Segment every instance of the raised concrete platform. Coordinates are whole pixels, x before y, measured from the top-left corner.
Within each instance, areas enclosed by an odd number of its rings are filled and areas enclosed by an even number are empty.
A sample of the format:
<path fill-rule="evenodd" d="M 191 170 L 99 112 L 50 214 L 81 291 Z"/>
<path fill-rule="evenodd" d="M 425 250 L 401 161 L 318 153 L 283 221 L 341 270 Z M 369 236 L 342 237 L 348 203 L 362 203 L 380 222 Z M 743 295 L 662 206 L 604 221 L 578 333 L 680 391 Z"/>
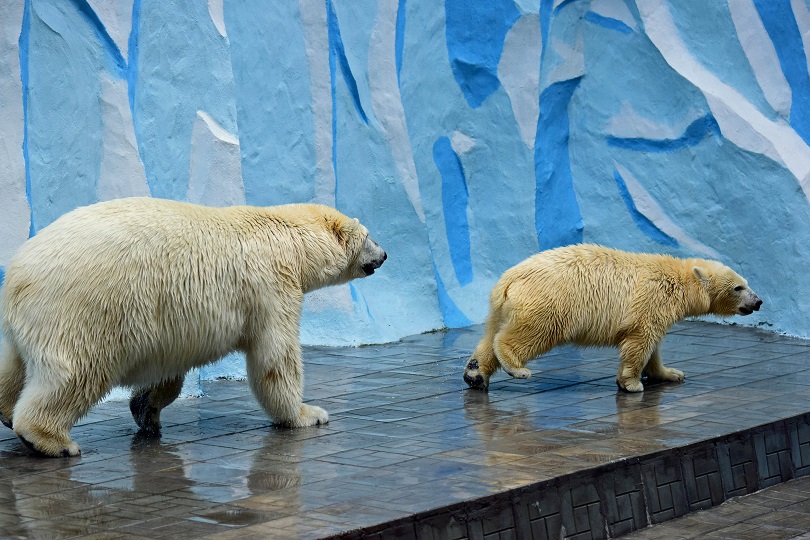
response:
<path fill-rule="evenodd" d="M 663 343 L 664 362 L 687 373 L 686 383 L 649 386 L 643 394 L 618 393 L 614 381 L 617 362 L 616 350 L 560 348 L 530 364 L 534 377 L 517 382 L 497 373 L 488 393 L 467 389 L 461 378 L 463 365 L 480 335 L 481 327 L 416 336 L 392 345 L 352 348 L 306 348 L 306 399 L 329 410 L 332 421 L 325 427 L 290 430 L 272 428 L 243 381 L 208 382 L 205 398 L 180 400 L 165 410 L 160 440 L 139 438 L 124 402 L 104 403 L 73 430 L 85 455 L 72 459 L 31 458 L 9 430 L 0 430 L 0 538 L 264 538 L 560 538 L 604 538 L 646 527 L 810 472 L 810 342 L 747 328 L 690 322 L 677 325 Z"/>
<path fill-rule="evenodd" d="M 718 506 L 703 510 L 631 533 L 623 537 L 623 540 L 716 540 L 785 540 L 789 539 L 810 540 L 810 476 L 805 476 L 772 486 L 749 495 L 733 498 Z"/>

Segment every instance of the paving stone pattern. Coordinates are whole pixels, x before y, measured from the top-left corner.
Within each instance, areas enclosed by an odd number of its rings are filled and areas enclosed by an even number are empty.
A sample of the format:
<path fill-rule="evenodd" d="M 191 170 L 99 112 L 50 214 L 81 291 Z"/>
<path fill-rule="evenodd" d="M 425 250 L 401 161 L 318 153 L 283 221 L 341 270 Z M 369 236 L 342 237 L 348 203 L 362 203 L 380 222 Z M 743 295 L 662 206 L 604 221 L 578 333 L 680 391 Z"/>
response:
<path fill-rule="evenodd" d="M 622 540 L 663 539 L 681 540 L 692 539 L 759 540 L 810 539 L 810 477 L 805 477 L 788 481 L 742 497 L 732 499 L 718 506 L 623 536 Z"/>
<path fill-rule="evenodd" d="M 272 427 L 243 380 L 206 383 L 204 398 L 180 400 L 164 411 L 162 437 L 155 439 L 140 437 L 123 401 L 100 404 L 72 432 L 84 451 L 78 459 L 31 458 L 9 429 L 0 431 L 0 538 L 172 538 L 368 538 L 473 539 L 614 537 L 711 507 L 724 508 L 723 502 L 810 472 L 810 342 L 754 329 L 687 321 L 674 327 L 662 346 L 665 363 L 686 372 L 686 383 L 651 385 L 640 395 L 616 390 L 617 351 L 560 347 L 529 365 L 535 374 L 529 380 L 512 380 L 500 371 L 487 392 L 467 389 L 461 377 L 465 361 L 481 335 L 481 326 L 415 336 L 394 344 L 356 348 L 305 348 L 306 401 L 325 407 L 331 414 L 328 426 L 291 430 Z"/>

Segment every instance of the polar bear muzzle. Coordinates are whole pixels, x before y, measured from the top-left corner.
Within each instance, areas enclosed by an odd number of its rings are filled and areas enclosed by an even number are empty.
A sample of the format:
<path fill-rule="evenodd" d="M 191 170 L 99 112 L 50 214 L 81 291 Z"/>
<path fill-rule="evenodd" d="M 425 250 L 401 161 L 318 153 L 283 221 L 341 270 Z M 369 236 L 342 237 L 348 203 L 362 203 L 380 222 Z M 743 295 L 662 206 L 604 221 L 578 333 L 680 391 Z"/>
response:
<path fill-rule="evenodd" d="M 387 253 L 374 240 L 367 236 L 364 241 L 364 243 L 359 257 L 362 270 L 366 276 L 372 275 L 376 269 L 380 268 L 385 260 L 387 259 Z"/>
<path fill-rule="evenodd" d="M 742 292 L 743 299 L 743 303 L 738 309 L 741 315 L 749 315 L 756 311 L 758 312 L 763 302 L 752 290 L 746 287 Z"/>

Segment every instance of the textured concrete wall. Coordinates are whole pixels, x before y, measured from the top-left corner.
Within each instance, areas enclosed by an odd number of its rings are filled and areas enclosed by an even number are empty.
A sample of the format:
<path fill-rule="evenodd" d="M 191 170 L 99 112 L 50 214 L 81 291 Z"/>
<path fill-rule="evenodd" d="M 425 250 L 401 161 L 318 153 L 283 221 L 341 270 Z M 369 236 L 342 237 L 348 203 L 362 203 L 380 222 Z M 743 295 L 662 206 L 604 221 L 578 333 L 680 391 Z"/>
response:
<path fill-rule="evenodd" d="M 78 205 L 122 196 L 149 195 L 219 205 L 247 203 L 261 205 L 308 201 L 330 204 L 362 220 L 391 255 L 383 269 L 371 278 L 307 297 L 301 338 L 307 343 L 353 344 L 386 341 L 444 326 L 463 326 L 484 320 L 488 290 L 505 269 L 540 249 L 586 240 L 626 249 L 718 258 L 744 274 L 766 302 L 762 312 L 737 322 L 810 337 L 810 81 L 805 41 L 810 40 L 810 10 L 804 0 L 487 0 L 307 0 L 276 2 L 253 0 L 3 0 L 0 33 L 0 272 L 23 240 Z M 238 360 L 204 371 L 203 376 L 240 374 Z"/>

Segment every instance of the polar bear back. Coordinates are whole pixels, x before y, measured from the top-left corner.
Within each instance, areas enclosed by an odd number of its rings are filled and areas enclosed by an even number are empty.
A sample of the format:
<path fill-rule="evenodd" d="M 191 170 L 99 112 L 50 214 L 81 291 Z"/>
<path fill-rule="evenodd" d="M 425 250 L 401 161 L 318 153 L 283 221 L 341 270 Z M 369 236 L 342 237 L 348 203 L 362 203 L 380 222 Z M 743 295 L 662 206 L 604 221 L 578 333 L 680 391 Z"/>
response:
<path fill-rule="evenodd" d="M 119 384 L 139 384 L 185 373 L 188 369 L 217 359 L 242 345 L 247 323 L 263 305 L 278 305 L 272 294 L 295 294 L 295 287 L 281 287 L 292 272 L 284 272 L 285 264 L 294 265 L 300 248 L 284 226 L 272 230 L 275 241 L 271 246 L 254 232 L 266 229 L 269 221 L 252 207 L 210 208 L 164 200 L 145 198 L 117 200 L 84 207 L 64 215 L 27 242 L 11 262 L 4 285 L 4 329 L 21 348 L 41 352 L 43 362 L 70 363 L 76 360 L 64 352 L 70 351 L 87 362 L 102 364 Z M 48 327 L 48 336 L 39 332 Z"/>
<path fill-rule="evenodd" d="M 688 263 L 683 260 L 664 255 L 630 253 L 591 245 L 577 245 L 546 251 L 532 256 L 506 271 L 492 292 L 491 302 L 498 303 L 498 297 L 503 298 L 504 309 L 512 313 L 519 313 L 527 320 L 552 328 L 561 341 L 587 345 L 613 346 L 619 342 L 627 325 L 643 321 L 666 328 L 686 314 L 689 305 L 698 297 L 703 301 L 705 296 L 696 285 Z"/>

